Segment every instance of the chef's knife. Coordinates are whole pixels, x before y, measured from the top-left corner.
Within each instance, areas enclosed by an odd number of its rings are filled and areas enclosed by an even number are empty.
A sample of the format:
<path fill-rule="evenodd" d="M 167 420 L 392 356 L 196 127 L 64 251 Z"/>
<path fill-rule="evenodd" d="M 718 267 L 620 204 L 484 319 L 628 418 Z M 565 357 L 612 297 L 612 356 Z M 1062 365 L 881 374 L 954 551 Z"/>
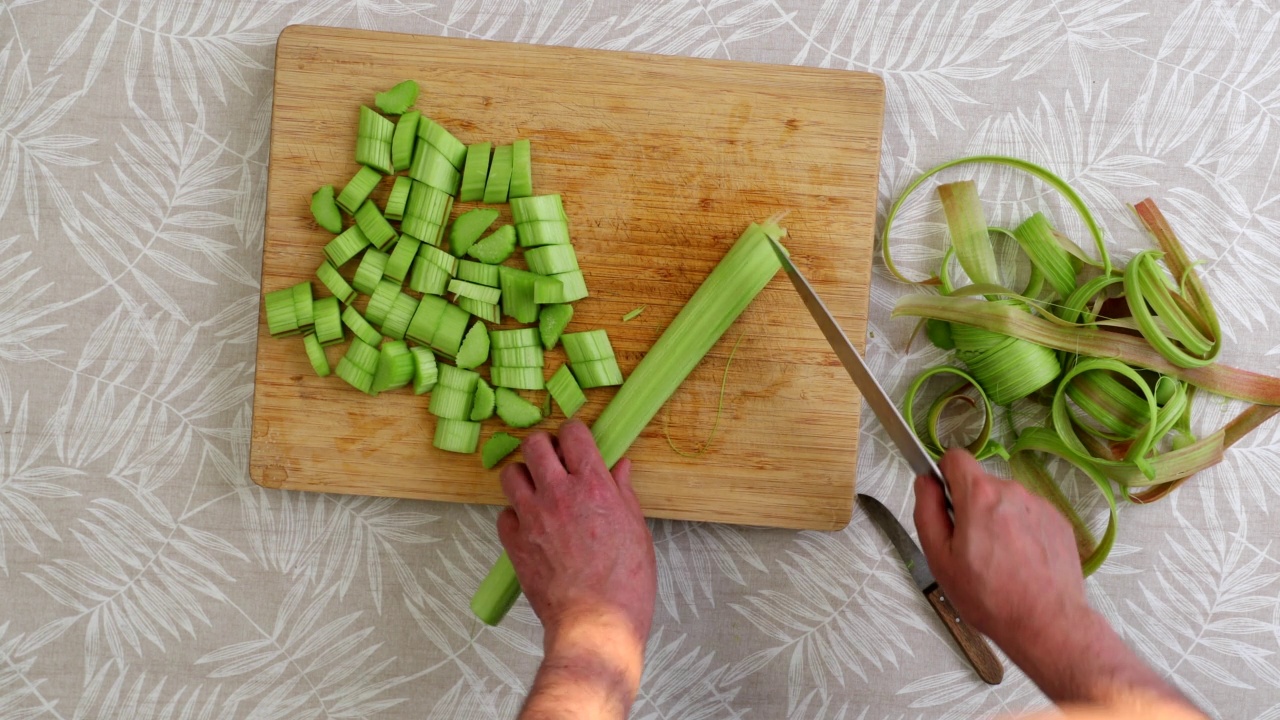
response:
<path fill-rule="evenodd" d="M 887 537 L 905 563 L 917 588 L 921 591 L 982 680 L 991 685 L 1001 684 L 1003 676 L 1003 666 L 991 649 L 985 638 L 962 620 L 945 596 L 929 568 L 926 558 L 905 529 L 888 509 L 875 498 L 858 493 L 858 504 Z"/>
<path fill-rule="evenodd" d="M 809 283 L 793 264 L 786 250 L 770 237 L 770 242 L 786 273 L 840 361 L 855 383 L 867 405 L 869 405 L 898 449 L 905 458 L 916 476 L 931 476 L 942 486 L 950 509 L 950 492 L 942 473 L 916 437 L 884 390 L 875 379 L 859 353 Z"/>

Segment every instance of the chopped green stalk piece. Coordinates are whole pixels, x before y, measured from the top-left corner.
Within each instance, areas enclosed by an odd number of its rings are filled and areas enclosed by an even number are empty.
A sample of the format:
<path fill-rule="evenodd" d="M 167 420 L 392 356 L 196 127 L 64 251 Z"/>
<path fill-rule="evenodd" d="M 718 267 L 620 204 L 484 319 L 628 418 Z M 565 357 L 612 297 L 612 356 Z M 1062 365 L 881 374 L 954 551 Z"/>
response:
<path fill-rule="evenodd" d="M 566 304 L 554 304 L 542 306 L 539 323 L 539 331 L 543 348 L 548 351 L 554 348 L 560 338 L 562 333 L 569 323 L 573 315 L 573 306 Z"/>
<path fill-rule="evenodd" d="M 558 193 L 538 196 L 518 198 L 512 198 L 510 203 L 513 221 L 518 224 L 539 221 L 563 221 L 568 218 L 563 209 L 561 197 Z"/>
<path fill-rule="evenodd" d="M 591 388 L 620 385 L 625 381 L 615 358 L 609 357 L 604 359 L 581 362 L 571 362 L 571 368 L 581 388 L 587 389 Z"/>
<path fill-rule="evenodd" d="M 511 145 L 495 147 L 489 170 L 482 202 L 489 204 L 494 204 L 507 202 L 508 197 L 513 156 Z"/>
<path fill-rule="evenodd" d="M 448 365 L 440 365 L 439 370 L 439 384 L 445 387 L 462 390 L 470 394 L 474 393 L 475 387 L 482 378 L 477 372 Z"/>
<path fill-rule="evenodd" d="M 474 390 L 464 390 L 443 385 L 438 381 L 436 386 L 432 392 L 428 409 L 430 413 L 440 418 L 467 420 L 470 415 L 472 407 Z"/>
<path fill-rule="evenodd" d="M 340 305 L 338 299 L 333 297 L 319 298 L 313 302 L 313 315 L 316 340 L 322 345 L 327 345 L 340 342 L 345 338 L 342 326 Z"/>
<path fill-rule="evenodd" d="M 448 272 L 420 254 L 413 264 L 408 281 L 408 287 L 414 291 L 433 296 L 443 295 L 451 278 Z"/>
<path fill-rule="evenodd" d="M 530 390 L 540 390 L 544 388 L 543 369 L 538 367 L 490 367 L 490 378 L 493 385 L 497 387 L 501 387 Z"/>
<path fill-rule="evenodd" d="M 383 142 L 391 142 L 394 134 L 394 123 L 363 104 L 360 109 L 357 136 Z"/>
<path fill-rule="evenodd" d="M 476 322 L 467 332 L 456 357 L 457 368 L 472 369 L 482 364 L 488 359 L 490 347 L 488 332 L 486 326 L 482 323 Z"/>
<path fill-rule="evenodd" d="M 494 367 L 544 367 L 545 359 L 541 345 L 519 347 L 494 349 L 491 352 L 491 362 Z"/>
<path fill-rule="evenodd" d="M 360 253 L 369 243 L 367 238 L 357 225 L 352 225 L 325 245 L 324 250 L 325 255 L 335 268 L 340 267 Z"/>
<path fill-rule="evenodd" d="M 372 200 L 366 200 L 355 213 L 355 219 L 357 224 L 368 239 L 377 249 L 382 250 L 398 237 L 395 230 L 383 216 Z"/>
<path fill-rule="evenodd" d="M 346 352 L 344 358 L 361 370 L 372 376 L 376 370 L 380 352 L 376 346 L 366 343 L 357 337 L 353 339 Z"/>
<path fill-rule="evenodd" d="M 442 268 L 451 276 L 455 275 L 459 263 L 458 259 L 436 246 L 430 245 L 424 245 L 419 248 L 419 255 Z"/>
<path fill-rule="evenodd" d="M 419 93 L 419 86 L 415 80 L 404 80 L 386 91 L 378 93 L 375 97 L 375 103 L 382 112 L 392 115 L 402 115 L 415 103 Z"/>
<path fill-rule="evenodd" d="M 418 142 L 408 173 L 413 179 L 451 195 L 456 194 L 460 179 L 459 171 L 444 154 L 430 144 L 423 142 Z"/>
<path fill-rule="evenodd" d="M 438 378 L 438 369 L 434 354 L 429 348 L 414 346 L 409 349 L 414 360 L 413 379 L 413 390 L 415 395 L 421 395 L 432 390 L 435 386 Z"/>
<path fill-rule="evenodd" d="M 567 221 L 561 220 L 551 220 L 547 221 L 535 221 L 515 224 L 521 247 L 526 248 L 532 248 L 553 245 L 570 245 L 571 241 Z"/>
<path fill-rule="evenodd" d="M 431 344 L 434 349 L 450 357 L 455 357 L 459 351 L 470 316 L 464 309 L 452 304 L 447 304 L 442 314 L 432 339 Z"/>
<path fill-rule="evenodd" d="M 528 197 L 533 194 L 531 171 L 531 148 L 529 139 L 521 139 L 515 141 L 512 146 L 513 157 L 509 193 L 509 198 L 519 198 Z"/>
<path fill-rule="evenodd" d="M 272 336 L 280 337 L 296 333 L 299 328 L 293 296 L 293 289 L 291 287 L 280 290 L 269 292 L 264 297 L 264 307 L 269 331 Z"/>
<path fill-rule="evenodd" d="M 420 111 L 415 110 L 404 113 L 396 124 L 391 145 L 391 159 L 393 170 L 397 172 L 407 170 L 410 165 L 416 141 L 416 135 L 421 115 Z M 388 216 L 392 215 L 388 209 Z"/>
<path fill-rule="evenodd" d="M 498 265 L 505 261 L 514 252 L 516 245 L 516 235 L 514 227 L 510 225 L 504 225 L 484 239 L 470 246 L 467 251 L 468 255 L 486 264 Z"/>
<path fill-rule="evenodd" d="M 490 332 L 491 345 L 495 349 L 504 349 L 534 346 L 539 344 L 538 328 L 518 328 L 505 330 L 494 330 Z"/>
<path fill-rule="evenodd" d="M 361 206 L 376 187 L 382 178 L 382 174 L 367 166 L 362 166 L 359 170 L 346 185 L 336 199 L 337 205 L 343 210 L 352 214 Z"/>
<path fill-rule="evenodd" d="M 457 279 L 495 288 L 499 287 L 499 267 L 468 260 L 460 260 L 457 266 Z"/>
<path fill-rule="evenodd" d="M 317 224 L 329 232 L 337 234 L 342 232 L 342 217 L 335 202 L 334 189 L 332 185 L 325 185 L 316 191 L 311 197 L 310 209 Z"/>
<path fill-rule="evenodd" d="M 647 306 L 640 306 L 630 311 L 623 315 L 622 320 L 624 322 L 628 322 L 634 319 L 644 312 Z"/>
<path fill-rule="evenodd" d="M 383 252 L 372 249 L 365 253 L 356 271 L 352 283 L 356 290 L 367 295 L 371 294 L 384 276 L 386 266 L 389 261 L 389 255 Z"/>
<path fill-rule="evenodd" d="M 323 347 L 317 338 L 315 334 L 308 334 L 303 337 L 304 347 L 311 365 L 319 377 L 326 377 L 331 374 L 331 369 Z"/>
<path fill-rule="evenodd" d="M 603 328 L 588 331 L 564 334 L 561 340 L 570 363 L 584 362 L 615 357 L 615 353 L 613 349 L 607 333 Z"/>
<path fill-rule="evenodd" d="M 406 332 L 406 337 L 411 340 L 422 345 L 430 345 L 445 309 L 448 304 L 442 297 L 424 294 Z"/>
<path fill-rule="evenodd" d="M 481 285 L 461 280 L 452 280 L 447 290 L 463 298 L 471 298 L 489 304 L 496 304 L 500 298 L 500 289 Z"/>
<path fill-rule="evenodd" d="M 457 139 L 443 127 L 429 118 L 424 117 L 418 127 L 418 135 L 428 144 L 440 152 L 456 170 L 462 170 L 467 153 L 467 146 Z"/>
<path fill-rule="evenodd" d="M 351 329 L 356 338 L 361 340 L 367 344 L 375 346 L 381 342 L 382 336 L 380 332 L 374 329 L 354 307 L 348 306 L 343 312 L 341 318 L 344 324 Z"/>
<path fill-rule="evenodd" d="M 336 375 L 357 389 L 367 394 L 372 394 L 373 374 L 366 372 L 350 361 L 347 357 L 341 358 L 334 371 Z"/>
<path fill-rule="evenodd" d="M 337 299 L 344 304 L 350 304 L 356 298 L 356 291 L 327 259 L 317 268 L 316 276 Z"/>
<path fill-rule="evenodd" d="M 484 302 L 472 298 L 464 297 L 458 297 L 456 300 L 457 305 L 468 313 L 488 322 L 496 324 L 501 322 L 501 313 L 498 305 Z"/>
<path fill-rule="evenodd" d="M 567 365 L 561 365 L 546 383 L 546 387 L 551 396 L 564 414 L 566 418 L 574 415 L 586 403 L 586 397 Z"/>
<path fill-rule="evenodd" d="M 541 409 L 543 417 L 550 417 L 552 413 L 552 398 L 549 393 L 544 400 L 544 403 Z"/>
<path fill-rule="evenodd" d="M 396 340 L 403 340 L 420 301 L 400 291 L 396 296 L 388 313 L 382 324 L 382 330 L 383 334 Z"/>
<path fill-rule="evenodd" d="M 413 181 L 405 176 L 397 176 L 388 195 L 384 215 L 388 219 L 402 221 Z"/>
<path fill-rule="evenodd" d="M 499 266 L 499 275 L 503 313 L 522 323 L 532 323 L 537 321 L 539 309 L 536 299 L 536 284 L 541 276 L 522 270 L 505 266 Z"/>
<path fill-rule="evenodd" d="M 493 388 L 481 378 L 477 383 L 470 415 L 470 420 L 478 422 L 493 417 L 495 402 L 495 394 Z"/>
<path fill-rule="evenodd" d="M 464 420 L 440 418 L 437 422 L 433 444 L 436 448 L 447 451 L 467 454 L 474 453 L 478 446 L 481 424 Z"/>
<path fill-rule="evenodd" d="M 397 297 L 400 293 L 400 283 L 387 279 L 382 279 L 376 286 L 370 296 L 369 302 L 366 307 L 365 316 L 370 323 L 376 326 L 383 325 Z"/>
<path fill-rule="evenodd" d="M 384 174 L 389 174 L 393 171 L 391 161 L 391 142 L 384 142 L 370 138 L 358 137 L 356 146 L 355 159 L 359 163 Z"/>
<path fill-rule="evenodd" d="M 541 277 L 536 281 L 534 298 L 537 304 L 559 304 L 571 302 L 585 298 L 589 295 L 583 275 L 580 270 L 576 270 L 549 276 Z"/>
<path fill-rule="evenodd" d="M 465 202 L 482 200 L 486 183 L 492 145 L 488 141 L 468 146 L 462 177 L 460 195 L 459 199 Z"/>
<path fill-rule="evenodd" d="M 496 392 L 496 411 L 499 417 L 509 426 L 517 428 L 526 428 L 535 425 L 542 420 L 542 414 L 538 406 L 526 400 L 512 390 L 505 387 L 497 387 Z"/>
<path fill-rule="evenodd" d="M 505 432 L 497 432 L 486 441 L 481 450 L 482 462 L 484 469 L 491 469 L 497 465 L 506 457 L 519 448 L 521 441 L 517 438 Z M 473 609 L 476 602 L 473 598 Z"/>
<path fill-rule="evenodd" d="M 295 285 L 291 289 L 295 315 L 298 326 L 301 327 L 313 324 L 313 299 L 310 282 L 306 281 Z"/>
<path fill-rule="evenodd" d="M 422 244 L 419 240 L 404 234 L 396 243 L 384 268 L 383 275 L 388 278 L 398 281 L 403 282 L 410 268 L 413 261 L 418 255 L 419 248 Z"/>
<path fill-rule="evenodd" d="M 398 340 L 393 340 L 382 344 L 377 368 L 372 385 L 372 391 L 377 393 L 406 386 L 413 379 L 415 361 L 405 342 Z"/>
<path fill-rule="evenodd" d="M 446 223 L 452 204 L 452 197 L 443 191 L 420 182 L 412 181 L 402 220 L 401 231 L 433 245 L 439 244 L 440 228 Z"/>
<path fill-rule="evenodd" d="M 499 211 L 491 208 L 476 208 L 461 215 L 452 222 L 449 233 L 449 247 L 452 254 L 457 257 L 465 255 L 470 247 L 475 243 L 499 216 Z"/>
<path fill-rule="evenodd" d="M 541 275 L 552 275 L 577 270 L 579 267 L 573 246 L 568 244 L 548 245 L 528 249 L 524 254 L 525 259 L 531 271 Z"/>

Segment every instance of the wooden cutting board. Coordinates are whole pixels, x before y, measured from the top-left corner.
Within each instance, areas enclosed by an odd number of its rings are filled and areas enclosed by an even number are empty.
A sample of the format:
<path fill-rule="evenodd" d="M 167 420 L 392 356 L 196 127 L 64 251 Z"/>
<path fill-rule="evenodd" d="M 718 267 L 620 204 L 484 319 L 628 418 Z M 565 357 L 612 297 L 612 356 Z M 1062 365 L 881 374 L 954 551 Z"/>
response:
<path fill-rule="evenodd" d="M 880 78 L 862 73 L 303 26 L 283 30 L 277 47 L 262 285 L 267 292 L 311 279 L 318 295 L 328 294 L 313 276 L 330 236 L 309 217 L 309 195 L 321 184 L 340 186 L 358 169 L 353 160 L 358 106 L 398 81 L 414 78 L 423 87 L 417 107 L 468 143 L 531 138 L 535 194 L 561 193 L 591 297 L 576 304 L 570 331 L 605 327 L 627 375 L 747 225 L 785 210 L 788 248 L 857 343 L 865 334 L 884 91 Z M 633 482 L 648 516 L 832 531 L 845 526 L 852 512 L 859 409 L 857 392 L 781 272 L 698 367 L 632 448 Z M 319 379 L 310 368 L 299 338 L 271 339 L 260 317 L 250 467 L 252 479 L 265 487 L 492 504 L 503 503 L 497 472 L 483 470 L 478 456 L 435 451 L 426 399 L 401 390 L 370 399 L 334 376 Z M 662 428 L 686 452 L 704 441 L 713 424 L 726 357 L 739 336 L 742 342 L 729 372 L 723 415 L 710 450 L 685 458 L 670 449 Z M 590 423 L 615 392 L 599 388 L 579 415 Z M 547 376 L 563 362 L 562 348 L 547 354 Z M 496 417 L 484 423 L 481 442 L 503 426 Z M 564 419 L 558 409 L 539 429 L 555 430 Z M 640 305 L 645 312 L 626 324 L 620 317 Z M 391 182 L 385 181 L 374 196 L 380 205 Z M 346 345 L 328 349 L 335 366 Z M 472 204 L 457 203 L 455 216 Z"/>

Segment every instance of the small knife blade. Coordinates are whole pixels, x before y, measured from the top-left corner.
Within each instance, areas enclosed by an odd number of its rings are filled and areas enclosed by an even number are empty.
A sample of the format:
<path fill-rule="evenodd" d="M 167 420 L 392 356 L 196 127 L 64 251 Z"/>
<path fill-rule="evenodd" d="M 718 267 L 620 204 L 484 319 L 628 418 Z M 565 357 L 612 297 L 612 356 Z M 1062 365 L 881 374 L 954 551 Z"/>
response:
<path fill-rule="evenodd" d="M 774 238 L 768 238 L 786 273 L 812 316 L 860 392 L 864 400 L 871 408 L 896 446 L 917 476 L 931 476 L 942 486 L 950 508 L 950 494 L 945 478 L 867 366 L 857 349 L 850 341 L 814 289 L 792 262 L 786 250 Z"/>
<path fill-rule="evenodd" d="M 930 569 L 923 553 L 897 518 L 882 503 L 870 496 L 858 493 L 857 497 L 860 506 L 872 521 L 887 537 L 906 565 L 916 586 L 924 595 L 978 675 L 985 683 L 999 685 L 1003 678 L 1003 666 L 992 650 L 984 637 L 961 619 L 942 591 Z"/>

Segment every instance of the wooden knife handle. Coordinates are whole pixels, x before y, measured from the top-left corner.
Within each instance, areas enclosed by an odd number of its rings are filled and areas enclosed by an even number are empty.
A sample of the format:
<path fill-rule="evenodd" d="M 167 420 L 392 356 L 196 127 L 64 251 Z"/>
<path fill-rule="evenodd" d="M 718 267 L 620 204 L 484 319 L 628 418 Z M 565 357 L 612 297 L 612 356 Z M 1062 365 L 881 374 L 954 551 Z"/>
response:
<path fill-rule="evenodd" d="M 1001 662 L 995 655 L 987 641 L 980 633 L 963 621 L 943 593 L 942 589 L 935 583 L 925 592 L 925 596 L 981 679 L 988 684 L 997 685 L 1002 682 L 1004 669 Z"/>

